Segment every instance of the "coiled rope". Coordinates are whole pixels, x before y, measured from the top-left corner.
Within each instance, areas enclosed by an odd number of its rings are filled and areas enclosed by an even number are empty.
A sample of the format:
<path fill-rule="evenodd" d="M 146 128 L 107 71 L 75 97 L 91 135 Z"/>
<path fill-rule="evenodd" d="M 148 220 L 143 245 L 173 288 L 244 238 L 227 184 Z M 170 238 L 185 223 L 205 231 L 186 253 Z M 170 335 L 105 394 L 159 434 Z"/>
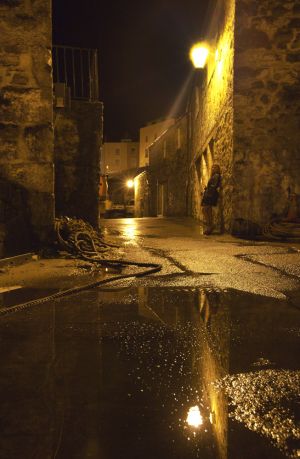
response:
<path fill-rule="evenodd" d="M 116 281 L 135 277 L 140 278 L 160 271 L 163 267 L 159 264 L 153 263 L 144 263 L 114 259 L 108 259 L 104 258 L 104 254 L 119 246 L 107 243 L 92 226 L 80 219 L 72 219 L 67 217 L 63 217 L 55 220 L 55 226 L 58 244 L 61 249 L 66 251 L 76 257 L 96 264 L 96 266 L 108 268 L 122 269 L 128 266 L 132 266 L 140 268 L 148 268 L 141 271 L 125 274 L 120 274 L 110 278 L 94 281 L 84 285 L 57 292 L 45 297 L 40 298 L 23 303 L 7 308 L 0 309 L 0 315 L 4 315 L 19 311 L 31 307 L 53 300 L 82 292 Z"/>
<path fill-rule="evenodd" d="M 300 242 L 300 222 L 298 221 L 293 222 L 291 221 L 278 220 L 270 223 L 266 225 L 263 229 L 263 236 L 269 239 L 280 240 L 286 240 L 291 239 L 296 240 Z"/>

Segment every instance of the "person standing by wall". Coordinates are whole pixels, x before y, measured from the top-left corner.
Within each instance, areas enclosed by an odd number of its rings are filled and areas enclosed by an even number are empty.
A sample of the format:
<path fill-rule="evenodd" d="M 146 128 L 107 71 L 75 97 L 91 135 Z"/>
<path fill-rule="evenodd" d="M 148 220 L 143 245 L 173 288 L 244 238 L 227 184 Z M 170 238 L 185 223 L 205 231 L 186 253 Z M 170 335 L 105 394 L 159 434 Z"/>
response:
<path fill-rule="evenodd" d="M 204 234 L 208 235 L 212 234 L 213 228 L 213 211 L 212 207 L 217 206 L 219 197 L 219 189 L 221 185 L 221 176 L 220 167 L 217 163 L 212 166 L 211 176 L 205 189 L 202 197 L 201 204 L 204 219 L 205 229 Z"/>

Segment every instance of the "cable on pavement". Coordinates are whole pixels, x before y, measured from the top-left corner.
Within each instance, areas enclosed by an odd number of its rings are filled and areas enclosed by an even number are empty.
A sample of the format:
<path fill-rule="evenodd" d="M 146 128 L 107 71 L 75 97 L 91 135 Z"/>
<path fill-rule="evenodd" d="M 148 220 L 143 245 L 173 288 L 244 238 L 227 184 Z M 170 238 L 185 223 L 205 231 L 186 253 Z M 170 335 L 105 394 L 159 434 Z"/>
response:
<path fill-rule="evenodd" d="M 122 269 L 129 266 L 132 266 L 145 269 L 137 272 L 125 274 L 119 274 L 113 277 L 96 281 L 80 286 L 57 292 L 47 296 L 12 306 L 8 308 L 0 308 L 0 316 L 15 312 L 60 298 L 75 294 L 116 281 L 126 279 L 138 277 L 138 278 L 159 272 L 162 268 L 161 264 L 151 263 L 144 263 L 119 259 L 108 259 L 104 258 L 104 254 L 119 246 L 105 242 L 103 238 L 100 237 L 98 232 L 92 228 L 92 226 L 80 219 L 73 219 L 65 217 L 56 220 L 55 225 L 57 241 L 61 249 L 65 250 L 70 253 L 75 257 L 94 263 L 98 266 L 107 268 Z"/>

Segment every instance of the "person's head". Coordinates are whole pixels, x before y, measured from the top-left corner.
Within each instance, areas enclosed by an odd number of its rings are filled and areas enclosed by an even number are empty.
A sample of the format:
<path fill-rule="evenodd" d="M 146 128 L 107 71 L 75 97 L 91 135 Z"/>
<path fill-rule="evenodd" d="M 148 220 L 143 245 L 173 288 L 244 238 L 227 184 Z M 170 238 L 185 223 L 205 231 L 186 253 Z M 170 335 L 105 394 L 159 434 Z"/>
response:
<path fill-rule="evenodd" d="M 217 164 L 213 164 L 212 167 L 211 173 L 214 174 L 216 173 L 220 174 L 220 166 Z"/>

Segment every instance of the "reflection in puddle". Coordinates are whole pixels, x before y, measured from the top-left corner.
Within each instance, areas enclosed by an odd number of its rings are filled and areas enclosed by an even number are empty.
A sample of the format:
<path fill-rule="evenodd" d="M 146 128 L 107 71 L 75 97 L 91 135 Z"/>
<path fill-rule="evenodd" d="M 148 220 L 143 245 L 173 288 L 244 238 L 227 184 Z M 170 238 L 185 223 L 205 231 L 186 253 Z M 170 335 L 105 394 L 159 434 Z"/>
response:
<path fill-rule="evenodd" d="M 4 292 L 0 293 L 0 308 L 4 308 L 9 307 L 32 300 L 48 296 L 58 291 L 58 289 L 50 289 L 30 288 L 19 286 L 19 288 L 13 288 L 9 289 Z"/>
<path fill-rule="evenodd" d="M 203 418 L 200 412 L 200 410 L 198 406 L 194 406 L 190 408 L 188 414 L 186 421 L 188 425 L 197 429 L 198 428 L 203 424 Z"/>
<path fill-rule="evenodd" d="M 296 329 L 299 322 L 299 312 L 278 301 L 232 292 L 217 292 L 209 289 L 141 288 L 113 291 L 91 291 L 10 316 L 0 322 L 1 365 L 0 370 L 1 412 L 0 458 L 54 458 L 152 459 L 156 457 L 167 459 L 239 459 L 297 457 L 299 432 L 295 427 L 299 413 L 299 365 L 297 353 L 292 351 L 299 346 L 299 334 L 288 332 Z M 280 430 L 276 418 L 285 430 L 279 443 Z M 271 395 L 276 392 L 275 402 Z"/>
<path fill-rule="evenodd" d="M 124 236 L 130 240 L 130 241 L 134 241 L 136 239 L 137 233 L 137 226 L 134 220 L 132 219 L 127 219 L 126 221 L 125 219 L 125 224 L 122 233 L 123 231 Z"/>

